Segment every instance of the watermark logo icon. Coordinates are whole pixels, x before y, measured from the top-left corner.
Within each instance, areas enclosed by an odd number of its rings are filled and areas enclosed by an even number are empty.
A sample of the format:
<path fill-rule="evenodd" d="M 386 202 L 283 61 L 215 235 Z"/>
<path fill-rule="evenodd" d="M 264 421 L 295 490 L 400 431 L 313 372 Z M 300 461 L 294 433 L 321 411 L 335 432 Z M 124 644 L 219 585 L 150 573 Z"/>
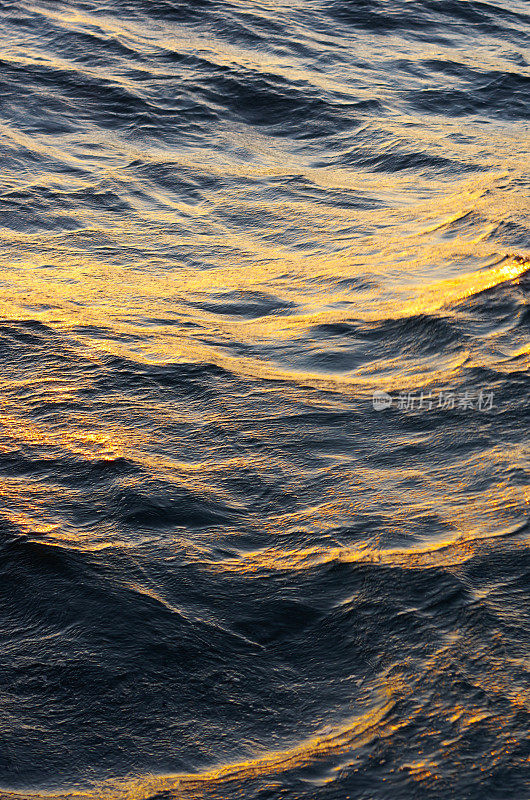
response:
<path fill-rule="evenodd" d="M 391 395 L 383 391 L 378 390 L 373 393 L 373 408 L 378 411 L 386 410 L 391 407 L 393 401 Z"/>

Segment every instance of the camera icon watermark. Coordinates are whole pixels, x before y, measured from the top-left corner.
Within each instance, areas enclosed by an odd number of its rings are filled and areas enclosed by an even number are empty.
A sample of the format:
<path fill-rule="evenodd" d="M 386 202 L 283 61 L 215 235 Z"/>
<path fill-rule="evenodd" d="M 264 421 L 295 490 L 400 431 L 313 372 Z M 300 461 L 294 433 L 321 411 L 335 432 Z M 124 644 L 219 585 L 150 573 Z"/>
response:
<path fill-rule="evenodd" d="M 393 403 L 393 399 L 392 396 L 385 392 L 380 390 L 376 390 L 373 394 L 373 406 L 374 410 L 378 411 L 382 411 L 387 409 L 391 407 Z"/>

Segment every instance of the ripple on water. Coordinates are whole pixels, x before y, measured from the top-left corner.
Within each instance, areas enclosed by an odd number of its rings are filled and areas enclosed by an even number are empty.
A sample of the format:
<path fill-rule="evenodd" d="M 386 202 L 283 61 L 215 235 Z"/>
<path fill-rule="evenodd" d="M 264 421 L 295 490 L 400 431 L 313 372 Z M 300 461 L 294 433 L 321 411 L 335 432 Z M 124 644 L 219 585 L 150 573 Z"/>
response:
<path fill-rule="evenodd" d="M 521 0 L 491 3 L 319 0 L 244 2 L 237 0 L 71 0 L 64 2 L 0 0 L 0 390 L 0 640 L 0 796 L 8 798 L 302 798 L 500 798 L 522 796 L 527 785 L 528 387 L 528 170 L 527 141 L 530 16 Z M 476 399 L 482 389 L 495 394 L 492 410 L 463 407 L 402 408 L 396 398 L 456 392 Z M 371 404 L 374 388 L 391 393 L 395 403 L 380 413 Z"/>

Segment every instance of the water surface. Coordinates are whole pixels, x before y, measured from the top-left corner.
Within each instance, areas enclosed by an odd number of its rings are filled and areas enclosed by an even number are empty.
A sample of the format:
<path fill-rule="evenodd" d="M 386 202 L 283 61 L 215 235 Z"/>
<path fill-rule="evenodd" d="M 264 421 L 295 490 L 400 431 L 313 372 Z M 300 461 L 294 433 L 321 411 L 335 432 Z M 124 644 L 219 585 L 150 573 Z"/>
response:
<path fill-rule="evenodd" d="M 528 627 L 529 255 L 530 10 L 524 0 L 260 0 L 0 0 L 0 353 L 1 497 L 0 520 L 0 797 L 5 798 L 324 800 L 487 799 L 528 798 Z M 375 389 L 391 396 L 392 407 L 377 412 L 371 401 Z"/>

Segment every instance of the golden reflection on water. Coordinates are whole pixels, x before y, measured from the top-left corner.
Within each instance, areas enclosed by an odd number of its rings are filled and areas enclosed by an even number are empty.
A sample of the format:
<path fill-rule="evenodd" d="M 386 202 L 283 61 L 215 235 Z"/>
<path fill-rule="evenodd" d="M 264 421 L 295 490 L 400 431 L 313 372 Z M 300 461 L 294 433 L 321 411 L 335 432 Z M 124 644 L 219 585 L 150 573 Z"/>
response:
<path fill-rule="evenodd" d="M 282 381 L 282 397 L 298 401 L 308 386 L 336 392 L 336 404 L 368 395 L 375 387 L 392 391 L 450 385 L 463 368 L 488 366 L 488 354 L 466 351 L 408 360 L 389 354 L 335 370 L 290 360 L 288 347 L 319 353 L 316 327 L 338 323 L 375 323 L 422 315 L 456 317 L 465 301 L 506 282 L 516 282 L 530 267 L 527 252 L 516 253 L 502 240 L 503 225 L 526 219 L 528 208 L 516 178 L 527 170 L 527 136 L 493 123 L 484 128 L 454 119 L 403 117 L 380 120 L 377 135 L 396 151 L 441 152 L 478 171 L 459 180 L 412 170 L 389 173 L 326 164 L 327 153 L 308 154 L 288 141 L 236 122 L 215 134 L 217 142 L 187 151 L 151 144 L 144 148 L 109 132 L 105 142 L 92 140 L 90 130 L 71 138 L 25 134 L 13 124 L 0 123 L 0 140 L 7 153 L 23 152 L 60 166 L 58 174 L 5 169 L 0 179 L 4 194 L 22 189 L 33 196 L 50 187 L 70 211 L 54 216 L 43 198 L 42 218 L 48 229 L 29 233 L 3 228 L 0 237 L 0 314 L 4 321 L 37 320 L 63 335 L 62 347 L 97 365 L 111 355 L 145 364 L 183 362 L 216 364 L 239 376 Z M 215 559 L 198 545 L 191 555 L 207 570 L 259 579 L 269 572 L 315 570 L 332 562 L 412 569 L 457 568 L 508 538 L 515 549 L 529 546 L 519 521 L 529 502 L 504 478 L 507 444 L 501 453 L 488 452 L 489 466 L 501 474 L 474 494 L 467 483 L 431 475 L 427 481 L 401 464 L 393 475 L 388 470 L 355 472 L 338 458 L 343 485 L 334 485 L 332 468 L 319 475 L 330 479 L 318 502 L 259 521 L 268 545 Z M 85 464 L 128 458 L 147 474 L 203 493 L 244 468 L 285 470 L 284 488 L 295 492 L 304 477 L 282 462 L 282 455 L 196 458 L 162 452 L 158 430 L 167 420 L 223 424 L 227 432 L 237 431 L 231 408 L 185 409 L 134 406 L 149 416 L 151 428 L 79 415 L 61 419 L 60 406 L 76 399 L 68 380 L 51 380 L 28 367 L 27 385 L 6 380 L 0 385 L 0 426 L 4 435 L 2 454 L 39 448 Z M 164 791 L 175 797 L 202 798 L 227 783 L 274 776 L 330 759 L 339 764 L 352 751 L 407 724 L 408 719 L 387 720 L 400 694 L 423 690 L 397 674 L 375 678 L 387 694 L 380 704 L 341 725 L 323 729 L 316 721 L 314 738 L 200 772 L 101 785 L 97 791 L 37 796 L 83 800 L 144 800 Z M 293 60 L 192 35 L 176 24 L 167 35 L 147 30 L 134 21 L 50 6 L 37 9 L 64 32 L 94 30 L 148 55 L 158 50 L 204 55 L 219 67 L 251 69 L 327 91 L 350 93 L 350 76 L 328 75 Z M 111 524 L 100 523 L 96 533 L 59 519 L 64 489 L 22 476 L 3 478 L 3 513 L 23 535 L 43 538 L 50 545 L 94 550 L 121 543 Z M 416 515 L 432 513 L 451 534 L 401 547 L 389 546 L 377 536 L 352 543 L 335 532 L 359 514 L 377 508 L 403 527 Z M 507 718 L 476 705 L 454 708 L 435 698 L 430 714 L 448 718 L 458 732 L 445 742 L 440 759 L 452 760 L 460 733 L 485 724 L 502 736 L 488 766 L 489 770 L 514 746 L 503 732 Z M 222 186 L 190 200 L 147 181 L 140 192 L 133 165 L 136 161 L 199 175 L 206 170 Z M 6 42 L 0 50 L 3 61 L 17 67 L 37 67 L 106 81 L 107 71 Z M 475 675 L 475 688 L 507 698 L 513 711 L 529 707 L 526 688 L 511 683 L 506 663 L 500 657 Z M 32 386 L 58 411 L 54 421 L 29 419 L 7 393 Z M 254 318 L 225 310 L 222 305 L 261 293 L 281 301 L 278 309 Z M 421 670 L 428 677 L 451 672 L 461 646 L 460 632 Z M 437 780 L 442 766 L 425 754 L 400 768 L 421 784 Z M 453 52 L 475 69 L 497 69 L 500 63 L 486 48 Z M 298 194 L 261 196 L 255 187 L 272 179 L 287 181 L 306 181 Z M 279 533 L 302 530 L 331 537 L 326 544 L 283 546 Z M 530 366 L 530 345 L 520 342 L 507 356 L 510 367 L 522 373 Z M 126 213 L 105 209 L 96 198 L 110 187 L 130 204 Z M 372 134 L 370 114 L 360 112 L 356 138 L 360 151 Z M 150 586 L 131 582 L 127 588 L 167 605 L 165 597 Z M 358 87 L 359 100 L 379 98 L 385 103 L 384 87 Z M 421 52 L 406 53 L 411 60 L 439 56 L 436 45 L 421 44 Z M 134 94 L 136 86 L 124 72 L 113 76 L 115 85 Z M 526 452 L 515 444 L 509 452 L 512 467 L 524 465 Z M 66 177 L 64 168 L 80 170 L 93 165 L 93 176 Z M 358 56 L 386 59 L 388 43 Z M 31 793 L 0 793 L 0 797 L 29 800 Z M 92 206 L 79 202 L 83 191 L 95 192 Z M 341 204 L 340 192 L 359 201 L 355 207 Z M 254 421 L 257 441 L 271 436 Z M 152 78 L 163 79 L 166 73 L 152 63 Z M 480 474 L 480 464 L 462 463 L 462 468 Z"/>
<path fill-rule="evenodd" d="M 212 563 L 210 568 L 221 571 L 234 572 L 262 577 L 267 571 L 284 571 L 311 570 L 323 565 L 333 563 L 355 563 L 382 566 L 395 566 L 407 569 L 420 569 L 444 567 L 454 567 L 467 561 L 483 550 L 485 546 L 493 544 L 494 539 L 520 532 L 521 526 L 515 526 L 507 531 L 498 533 L 493 536 L 482 535 L 475 538 L 460 537 L 450 540 L 404 548 L 378 549 L 366 542 L 364 547 L 359 545 L 347 547 L 303 547 L 291 550 L 271 548 L 254 552 L 247 552 L 239 557 L 231 557 Z M 523 548 L 528 544 L 524 539 L 514 544 Z"/>
<path fill-rule="evenodd" d="M 260 348 L 281 348 L 300 340 L 311 346 L 311 327 L 348 321 L 375 322 L 443 311 L 449 315 L 454 304 L 527 273 L 530 261 L 501 256 L 484 247 L 484 268 L 472 271 L 461 269 L 464 257 L 474 251 L 474 245 L 458 250 L 451 244 L 455 266 L 460 262 L 459 275 L 440 279 L 435 264 L 449 265 L 447 247 L 437 249 L 417 247 L 414 254 L 408 244 L 406 254 L 409 277 L 403 269 L 399 284 L 392 283 L 393 266 L 384 250 L 360 264 L 364 248 L 318 258 L 310 256 L 295 258 L 277 252 L 256 254 L 254 265 L 230 257 L 231 264 L 214 270 L 166 269 L 150 265 L 105 265 L 86 255 L 68 252 L 68 237 L 55 249 L 53 240 L 41 240 L 42 255 L 29 254 L 16 263 L 3 256 L 4 267 L 0 267 L 0 284 L 3 288 L 0 311 L 5 320 L 33 318 L 67 332 L 74 330 L 79 340 L 88 346 L 84 356 L 100 352 L 147 362 L 188 361 L 207 361 L 242 374 L 330 386 L 340 390 L 372 388 L 376 379 L 380 389 L 449 382 L 469 354 L 463 353 L 439 358 L 437 363 L 394 364 L 392 357 L 333 374 L 320 366 L 316 372 L 282 364 L 275 355 L 260 357 L 230 353 L 231 343 L 237 342 Z M 271 294 L 292 308 L 253 319 L 239 318 L 222 311 L 223 297 L 260 291 Z M 338 290 L 340 282 L 362 276 L 364 271 L 377 281 L 373 288 Z M 213 299 L 221 311 L 201 307 Z M 518 353 L 524 357 L 528 353 L 523 344 Z"/>
<path fill-rule="evenodd" d="M 357 716 L 342 726 L 328 730 L 291 748 L 264 753 L 246 761 L 221 765 L 201 772 L 154 777 L 145 777 L 138 781 L 106 782 L 98 786 L 97 793 L 83 792 L 24 794 L 25 800 L 35 800 L 39 798 L 83 800 L 112 800 L 150 800 L 159 793 L 167 792 L 169 796 L 192 800 L 206 797 L 232 781 L 243 782 L 261 777 L 270 777 L 309 766 L 315 761 L 335 758 L 361 747 L 376 738 L 392 734 L 399 726 L 386 722 L 386 718 L 396 702 L 392 699 L 386 699 L 382 704 Z M 21 798 L 21 793 L 0 793 L 0 798 Z"/>

